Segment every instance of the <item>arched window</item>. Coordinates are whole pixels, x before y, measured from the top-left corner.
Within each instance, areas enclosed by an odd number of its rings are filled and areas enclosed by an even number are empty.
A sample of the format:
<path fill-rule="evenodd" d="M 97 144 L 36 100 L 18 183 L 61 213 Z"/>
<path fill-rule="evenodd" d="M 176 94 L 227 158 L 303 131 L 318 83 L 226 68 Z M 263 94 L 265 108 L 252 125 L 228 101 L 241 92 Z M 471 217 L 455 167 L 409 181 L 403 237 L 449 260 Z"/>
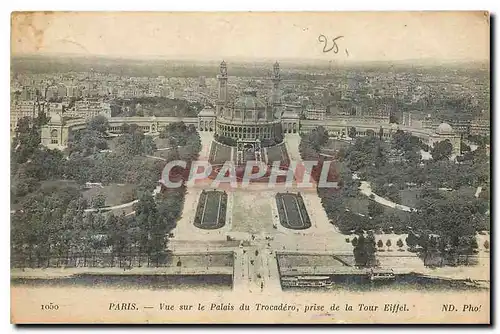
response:
<path fill-rule="evenodd" d="M 57 144 L 59 143 L 58 136 L 58 131 L 57 129 L 53 129 L 51 132 L 51 144 Z"/>

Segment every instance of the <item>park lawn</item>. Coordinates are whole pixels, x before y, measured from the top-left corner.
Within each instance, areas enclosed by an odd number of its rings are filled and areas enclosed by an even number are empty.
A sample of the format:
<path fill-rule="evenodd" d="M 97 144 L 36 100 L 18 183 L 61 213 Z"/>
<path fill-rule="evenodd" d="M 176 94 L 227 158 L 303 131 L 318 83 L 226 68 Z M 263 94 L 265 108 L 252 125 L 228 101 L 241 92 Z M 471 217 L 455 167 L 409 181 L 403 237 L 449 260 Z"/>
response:
<path fill-rule="evenodd" d="M 161 150 L 155 151 L 152 155 L 156 157 L 159 157 L 165 159 L 170 160 L 174 153 L 173 149 L 168 149 L 170 150 Z M 190 147 L 182 146 L 177 148 L 177 151 L 182 161 L 182 158 L 188 156 Z M 161 147 L 157 145 L 157 148 L 163 148 Z"/>
<path fill-rule="evenodd" d="M 411 189 L 407 189 L 401 190 L 399 192 L 401 200 L 401 204 L 410 207 L 414 208 L 418 206 L 419 198 L 421 191 L 421 187 L 412 187 Z M 474 198 L 475 193 L 477 188 L 471 187 L 467 187 L 465 186 L 453 191 L 441 190 L 439 191 L 445 196 L 457 196 L 467 198 Z"/>
<path fill-rule="evenodd" d="M 58 188 L 65 187 L 72 187 L 79 188 L 79 185 L 73 180 L 57 179 L 59 180 L 48 180 L 42 181 L 40 182 L 41 188 L 49 188 L 54 187 Z"/>
<path fill-rule="evenodd" d="M 158 157 L 164 159 L 171 160 L 171 158 L 174 154 L 174 151 L 172 150 L 162 150 L 160 151 L 154 151 L 152 155 L 153 156 Z"/>
<path fill-rule="evenodd" d="M 117 183 L 108 185 L 102 187 L 104 188 L 99 188 L 85 189 L 82 193 L 83 196 L 90 204 L 92 199 L 100 194 L 104 195 L 105 199 L 105 206 L 111 206 L 123 204 L 122 197 L 125 192 L 134 192 L 137 186 L 132 184 L 115 184 Z"/>
<path fill-rule="evenodd" d="M 402 202 L 398 204 L 400 204 L 413 208 L 417 207 L 419 200 L 419 196 L 421 192 L 421 188 L 411 188 L 413 189 L 408 189 L 400 190 L 399 193 L 401 201 Z"/>
<path fill-rule="evenodd" d="M 468 198 L 474 198 L 475 196 L 476 189 L 475 187 L 471 187 L 463 186 L 458 189 L 453 191 L 443 191 L 444 194 L 449 196 L 453 195 L 457 195 L 461 197 Z"/>
<path fill-rule="evenodd" d="M 164 138 L 154 137 L 154 140 L 153 140 L 157 148 L 159 149 L 171 147 L 169 138 Z"/>
<path fill-rule="evenodd" d="M 368 215 L 368 205 L 370 201 L 370 199 L 369 198 L 362 195 L 360 195 L 356 197 L 350 197 L 346 199 L 345 204 L 345 208 L 354 213 L 366 215 Z"/>
<path fill-rule="evenodd" d="M 103 211 L 105 213 L 111 213 L 116 216 L 126 215 L 124 216 L 131 215 L 133 211 L 134 213 L 134 205 L 133 205 L 122 208 L 113 210 Z"/>
<path fill-rule="evenodd" d="M 330 138 L 326 144 L 322 147 L 322 151 L 326 151 L 323 153 L 331 153 L 340 149 L 347 149 L 350 145 L 350 143 L 345 141 L 336 139 Z"/>
<path fill-rule="evenodd" d="M 71 187 L 76 189 L 80 189 L 80 187 L 76 182 L 76 181 L 70 180 L 60 179 L 56 180 L 48 180 L 40 181 L 40 188 L 43 192 L 43 190 L 47 191 L 52 191 L 52 189 L 56 189 L 65 188 Z M 11 210 L 15 211 L 23 208 L 20 205 L 20 203 L 11 203 L 10 211 Z M 16 182 L 15 181 L 14 178 L 11 178 L 11 182 Z M 14 186 L 14 183 L 13 184 L 10 186 Z"/>
<path fill-rule="evenodd" d="M 368 206 L 371 200 L 372 201 L 383 208 L 385 214 L 392 214 L 396 215 L 399 219 L 404 220 L 408 220 L 409 213 L 401 210 L 383 205 L 376 202 L 365 196 L 357 196 L 359 197 L 349 198 L 346 201 L 346 205 L 345 207 L 354 213 L 364 215 L 368 218 Z"/>
<path fill-rule="evenodd" d="M 173 107 L 165 107 L 160 105 L 156 105 L 154 106 L 147 106 L 143 108 L 145 116 L 146 115 L 153 115 L 157 117 L 168 117 L 175 116 L 175 111 Z"/>
<path fill-rule="evenodd" d="M 117 142 L 116 144 L 117 137 L 113 137 L 115 138 L 111 138 L 106 140 L 108 147 L 108 149 L 114 152 L 115 150 L 116 152 Z"/>

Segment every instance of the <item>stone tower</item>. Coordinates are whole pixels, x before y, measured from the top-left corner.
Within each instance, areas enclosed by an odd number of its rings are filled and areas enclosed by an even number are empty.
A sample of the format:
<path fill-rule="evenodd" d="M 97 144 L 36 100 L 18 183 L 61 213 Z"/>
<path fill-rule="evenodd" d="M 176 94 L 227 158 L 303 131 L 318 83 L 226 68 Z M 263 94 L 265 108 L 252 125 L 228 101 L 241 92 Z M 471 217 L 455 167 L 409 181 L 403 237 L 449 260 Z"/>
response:
<path fill-rule="evenodd" d="M 279 62 L 278 64 L 277 60 L 273 66 L 273 71 L 271 80 L 273 84 L 272 90 L 271 103 L 271 111 L 274 119 L 279 119 L 283 111 L 282 109 L 282 105 L 280 85 L 281 79 Z"/>
<path fill-rule="evenodd" d="M 222 61 L 219 68 L 219 75 L 217 76 L 218 82 L 218 97 L 216 111 L 218 116 L 222 115 L 223 112 L 226 107 L 228 99 L 228 91 L 227 82 L 228 84 L 227 67 L 225 61 Z"/>
<path fill-rule="evenodd" d="M 272 104 L 275 106 L 279 106 L 281 103 L 280 80 L 281 82 L 280 71 L 280 67 L 278 62 L 276 61 L 274 65 L 273 66 L 272 83 L 273 81 L 272 98 Z"/>

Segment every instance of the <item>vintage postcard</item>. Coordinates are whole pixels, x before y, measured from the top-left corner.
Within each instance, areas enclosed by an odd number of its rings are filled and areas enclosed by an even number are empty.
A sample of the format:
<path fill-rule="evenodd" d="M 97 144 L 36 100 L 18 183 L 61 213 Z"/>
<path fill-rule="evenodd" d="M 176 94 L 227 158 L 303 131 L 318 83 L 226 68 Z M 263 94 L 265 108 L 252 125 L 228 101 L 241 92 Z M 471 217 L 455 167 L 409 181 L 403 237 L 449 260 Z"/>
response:
<path fill-rule="evenodd" d="M 11 317 L 12 323 L 152 323 L 227 324 L 231 323 L 388 324 L 490 324 L 490 188 L 490 13 L 478 12 L 13 12 L 11 19 L 10 133 Z"/>

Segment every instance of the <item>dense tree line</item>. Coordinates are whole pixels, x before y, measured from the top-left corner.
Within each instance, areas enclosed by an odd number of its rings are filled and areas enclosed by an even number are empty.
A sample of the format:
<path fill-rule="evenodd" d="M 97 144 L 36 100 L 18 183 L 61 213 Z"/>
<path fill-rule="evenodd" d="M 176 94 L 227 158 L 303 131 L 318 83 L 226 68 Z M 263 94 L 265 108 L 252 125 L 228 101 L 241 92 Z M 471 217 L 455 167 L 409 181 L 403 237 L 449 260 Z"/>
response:
<path fill-rule="evenodd" d="M 107 120 L 104 116 L 100 115 L 87 122 L 87 125 L 85 129 L 71 133 L 68 142 L 68 155 L 75 153 L 79 153 L 84 156 L 88 156 L 108 148 L 108 145 L 106 140 L 108 124 Z"/>
<path fill-rule="evenodd" d="M 15 131 L 15 135 L 11 143 L 11 152 L 10 156 L 11 160 L 10 168 L 11 176 L 11 204 L 16 203 L 18 199 L 36 190 L 40 185 L 40 181 L 58 176 L 61 171 L 64 160 L 63 154 L 57 150 L 52 150 L 40 147 L 41 139 L 41 127 L 49 121 L 44 113 L 40 112 L 37 118 L 33 119 L 26 117 L 19 120 Z"/>
<path fill-rule="evenodd" d="M 358 232 L 357 236 L 352 240 L 353 250 L 356 266 L 361 267 L 373 267 L 378 265 L 376 258 L 376 245 L 374 233 L 370 232 L 366 235 L 362 232 Z"/>
<path fill-rule="evenodd" d="M 471 264 L 470 257 L 478 252 L 479 246 L 475 235 L 469 235 L 452 237 L 433 234 L 426 231 L 422 232 L 410 232 L 406 240 L 407 245 L 412 252 L 417 252 L 427 266 L 459 265 L 464 264 L 466 265 Z M 484 247 L 488 249 L 490 243 L 485 243 Z"/>
<path fill-rule="evenodd" d="M 120 98 L 114 99 L 111 105 L 113 117 L 130 117 L 137 116 L 142 117 L 146 116 L 167 117 L 196 117 L 199 112 L 203 109 L 203 105 L 198 102 L 192 102 L 182 99 L 162 97 L 144 97 L 146 96 L 124 99 Z"/>
<path fill-rule="evenodd" d="M 486 145 L 490 145 L 490 136 L 476 135 L 469 135 L 468 138 L 470 141 L 484 148 Z"/>
<path fill-rule="evenodd" d="M 96 266 L 100 264 L 85 264 L 85 259 L 96 258 L 101 259 L 107 256 L 116 259 L 116 263 L 110 262 L 108 266 L 118 266 L 130 261 L 131 256 L 145 256 L 149 266 L 156 266 L 168 261 L 167 243 L 170 231 L 174 228 L 182 210 L 185 188 L 171 190 L 159 195 L 156 201 L 150 194 L 144 193 L 135 206 L 136 215 L 129 217 L 122 215 L 117 216 L 112 213 L 83 212 L 87 205 L 76 187 L 55 188 L 46 188 L 23 199 L 22 210 L 16 211 L 11 217 L 11 233 L 12 267 L 33 267 L 66 266 L 71 263 L 75 266 Z"/>
<path fill-rule="evenodd" d="M 160 133 L 159 138 L 169 138 L 169 146 L 173 147 L 178 146 L 192 145 L 194 143 L 199 141 L 199 136 L 198 136 L 196 127 L 192 124 L 186 126 L 186 124 L 182 122 L 174 122 L 166 126 Z"/>
<path fill-rule="evenodd" d="M 139 156 L 135 156 L 131 157 L 114 153 L 109 153 L 91 157 L 85 157 L 75 154 L 65 163 L 66 173 L 60 176 L 66 179 L 76 180 L 80 185 L 89 182 L 96 182 L 103 183 L 104 185 L 112 183 L 128 183 L 138 185 L 139 191 L 151 191 L 156 185 L 159 179 L 164 166 L 165 162 L 158 160 L 146 159 Z"/>
<path fill-rule="evenodd" d="M 321 148 L 328 142 L 328 133 L 324 127 L 320 126 L 307 133 L 301 135 L 301 140 L 299 146 L 299 151 L 303 160 L 306 161 L 318 161 L 320 153 Z"/>
<path fill-rule="evenodd" d="M 100 148 L 96 143 L 105 138 L 107 123 L 100 117 L 90 121 L 86 130 L 74 137 L 67 151 L 50 150 L 40 146 L 39 118 L 33 121 L 23 120 L 18 127 L 11 152 L 11 201 L 16 208 L 11 215 L 11 243 L 14 266 L 65 266 L 78 260 L 93 259 L 92 265 L 99 265 L 95 260 L 104 256 L 111 257 L 110 266 L 115 266 L 114 260 L 131 263 L 130 255 L 145 256 L 149 265 L 159 265 L 169 259 L 165 250 L 169 233 L 174 227 L 182 211 L 186 188 L 165 189 L 153 199 L 151 192 L 157 184 L 166 162 L 146 158 L 142 156 L 152 151 L 154 146 L 144 149 L 145 136 L 138 132 L 136 126 L 127 126 L 123 138 L 117 141 L 117 152 L 99 153 Z M 136 196 L 140 199 L 134 208 L 136 215 L 126 216 L 103 212 L 85 212 L 88 207 L 99 208 L 104 206 L 104 198 L 97 196 L 88 204 L 82 195 L 80 185 L 86 182 L 115 183 L 130 183 L 138 186 Z M 201 147 L 199 135 L 193 127 L 179 123 L 168 126 L 165 133 L 178 139 L 183 146 L 182 158 L 189 162 L 197 158 Z M 51 183 L 47 180 L 77 180 L 76 184 L 71 182 Z M 126 151 L 124 146 L 132 145 L 133 150 Z"/>
<path fill-rule="evenodd" d="M 391 145 L 394 150 L 400 154 L 400 155 L 405 161 L 413 163 L 419 163 L 421 155 L 419 150 L 429 151 L 430 149 L 428 145 L 422 142 L 422 140 L 408 132 L 397 130 L 393 135 Z"/>
<path fill-rule="evenodd" d="M 410 231 L 425 236 L 419 244 L 424 257 L 429 257 L 429 252 L 436 253 L 435 249 L 439 250 L 440 258 L 447 258 L 446 263 L 454 263 L 459 256 L 471 254 L 475 248 L 475 235 L 477 231 L 489 230 L 489 159 L 484 148 L 479 148 L 458 164 L 447 159 L 452 149 L 446 143 L 432 152 L 437 158 L 426 161 L 421 160 L 419 151 L 429 149 L 419 139 L 403 132 L 397 132 L 391 143 L 382 142 L 377 136 L 357 138 L 353 144 L 336 156 L 336 165 L 339 178 L 339 189 L 318 188 L 318 193 L 329 219 L 344 233 L 362 233 L 368 231 L 383 231 L 387 233 L 406 233 Z M 413 212 L 406 212 L 384 207 L 370 199 L 365 212 L 357 212 L 349 206 L 353 201 L 366 202 L 368 198 L 358 192 L 359 181 L 351 176 L 355 173 L 362 180 L 369 181 L 375 193 L 401 204 L 399 190 L 418 188 L 417 203 Z M 304 136 L 300 147 L 303 157 L 313 156 L 319 152 L 325 140 L 317 132 Z M 477 198 L 458 191 L 463 187 L 474 189 L 479 186 L 484 187 L 484 193 Z M 428 240 L 437 247 L 427 249 Z M 366 252 L 357 248 L 358 257 Z M 438 190 L 440 188 L 448 188 L 455 191 Z M 320 128 L 319 133 L 324 134 L 324 130 Z"/>
<path fill-rule="evenodd" d="M 27 194 L 36 190 L 42 181 L 60 179 L 73 180 L 81 184 L 88 182 L 99 182 L 104 184 L 115 183 L 130 183 L 138 185 L 140 191 L 151 191 L 156 185 L 164 165 L 163 161 L 145 159 L 140 155 L 152 153 L 155 147 L 150 138 L 135 129 L 116 139 L 117 143 L 116 152 L 102 154 L 98 152 L 107 148 L 106 134 L 107 122 L 104 117 L 98 116 L 90 121 L 87 128 L 74 134 L 65 153 L 58 150 L 51 150 L 40 146 L 39 131 L 34 131 L 37 125 L 27 126 L 28 120 L 22 122 L 19 126 L 12 151 L 11 176 L 11 199 L 14 203 Z"/>
<path fill-rule="evenodd" d="M 157 148 L 151 136 L 146 136 L 142 130 L 135 124 L 129 125 L 124 124 L 123 128 L 122 135 L 115 139 L 116 147 L 115 149 L 117 154 L 129 157 L 145 155 L 152 155 Z"/>

